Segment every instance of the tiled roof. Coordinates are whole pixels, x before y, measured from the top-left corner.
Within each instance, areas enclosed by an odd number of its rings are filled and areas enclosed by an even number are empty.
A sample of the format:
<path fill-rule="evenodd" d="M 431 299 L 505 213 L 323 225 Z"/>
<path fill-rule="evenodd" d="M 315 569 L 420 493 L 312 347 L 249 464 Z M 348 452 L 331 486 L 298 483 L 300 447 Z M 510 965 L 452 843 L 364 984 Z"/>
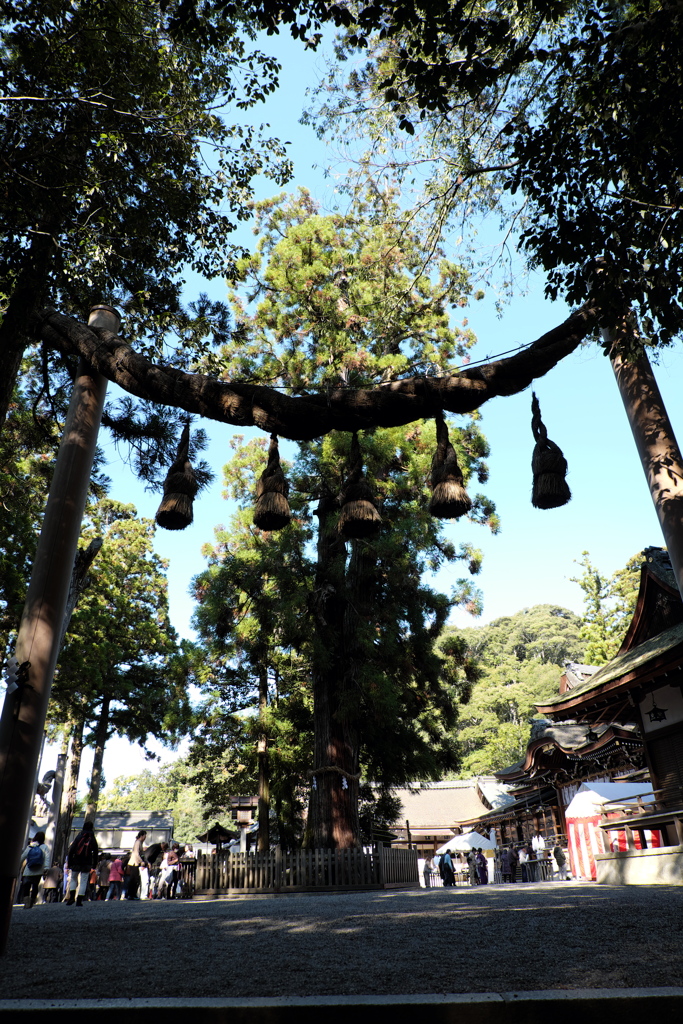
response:
<path fill-rule="evenodd" d="M 172 810 L 152 811 L 105 811 L 97 812 L 94 822 L 96 831 L 125 829 L 158 828 L 171 828 L 174 823 Z M 83 826 L 84 818 L 80 816 L 73 819 L 72 829 L 80 830 Z"/>
<path fill-rule="evenodd" d="M 536 720 L 525 759 L 497 773 L 497 777 L 505 782 L 513 783 L 525 778 L 531 778 L 539 772 L 543 772 L 550 765 L 557 769 L 559 765 L 555 751 L 571 756 L 574 762 L 583 757 L 588 756 L 596 750 L 608 750 L 615 741 L 615 736 L 628 742 L 630 736 L 639 741 L 637 727 L 633 724 L 596 723 L 590 727 L 595 736 L 589 739 L 586 724 L 572 721 L 557 723 L 553 723 L 547 720 Z"/>
<path fill-rule="evenodd" d="M 671 588 L 677 591 L 677 581 L 671 565 L 670 557 L 667 551 L 660 547 L 648 547 L 643 552 L 646 562 L 651 573 L 657 577 Z"/>
<path fill-rule="evenodd" d="M 616 657 L 602 667 L 586 682 L 557 697 L 539 703 L 539 707 L 550 707 L 558 705 L 599 688 L 605 684 L 632 672 L 683 643 L 683 622 L 671 627 L 654 637 Z"/>
<path fill-rule="evenodd" d="M 428 829 L 432 827 L 449 828 L 459 823 L 488 812 L 488 809 L 477 794 L 477 779 L 450 781 L 427 784 L 423 789 L 400 789 L 395 791 L 395 795 L 401 800 L 402 809 L 394 824 L 397 827 L 403 827 L 408 819 L 411 829 Z M 498 780 L 489 780 L 493 783 Z"/>

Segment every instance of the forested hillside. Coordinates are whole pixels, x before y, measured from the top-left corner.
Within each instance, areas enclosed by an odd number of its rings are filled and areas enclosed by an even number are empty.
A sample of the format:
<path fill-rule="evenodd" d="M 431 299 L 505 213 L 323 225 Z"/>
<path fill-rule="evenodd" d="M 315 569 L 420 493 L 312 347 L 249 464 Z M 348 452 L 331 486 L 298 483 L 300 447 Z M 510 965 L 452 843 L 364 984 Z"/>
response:
<path fill-rule="evenodd" d="M 479 663 L 480 677 L 474 685 L 469 703 L 461 709 L 458 727 L 458 738 L 462 748 L 461 777 L 490 773 L 514 763 L 523 756 L 529 737 L 531 719 L 536 716 L 534 703 L 557 693 L 564 661 L 582 662 L 585 642 L 580 638 L 581 620 L 573 612 L 555 605 L 544 604 L 527 608 L 482 627 L 458 630 L 468 644 L 470 656 Z"/>

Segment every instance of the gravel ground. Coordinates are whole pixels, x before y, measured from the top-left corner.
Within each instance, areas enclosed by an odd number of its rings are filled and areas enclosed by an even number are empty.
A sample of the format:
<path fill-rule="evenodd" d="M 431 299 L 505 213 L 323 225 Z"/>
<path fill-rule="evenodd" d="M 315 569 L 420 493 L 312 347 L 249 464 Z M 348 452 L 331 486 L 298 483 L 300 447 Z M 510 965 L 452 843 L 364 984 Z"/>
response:
<path fill-rule="evenodd" d="M 558 882 L 554 883 L 390 892 L 323 893 L 270 897 L 245 896 L 226 900 L 87 904 L 81 908 L 60 904 L 14 909 L 7 954 L 0 959 L 0 990 L 3 999 L 134 997 L 266 997 L 485 992 L 677 986 L 683 985 L 683 886 L 614 887 Z"/>

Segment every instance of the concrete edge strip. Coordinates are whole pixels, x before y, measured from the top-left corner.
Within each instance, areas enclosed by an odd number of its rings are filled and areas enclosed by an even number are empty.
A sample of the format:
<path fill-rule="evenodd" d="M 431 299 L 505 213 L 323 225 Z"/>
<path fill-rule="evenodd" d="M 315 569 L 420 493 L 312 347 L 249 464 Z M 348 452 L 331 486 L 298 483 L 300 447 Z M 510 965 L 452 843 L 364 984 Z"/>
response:
<path fill-rule="evenodd" d="M 188 1010 L 201 1021 L 216 1022 L 277 1024 L 319 1022 L 321 1011 L 325 1013 L 326 1024 L 348 1020 L 349 1010 L 354 1012 L 355 1024 L 365 1020 L 377 1022 L 377 1011 L 397 1009 L 402 1006 L 414 1010 L 421 1007 L 430 1014 L 430 1024 L 453 1022 L 460 1024 L 500 1024 L 504 1022 L 528 1022 L 552 1014 L 553 1024 L 575 1023 L 579 1014 L 582 1024 L 595 1021 L 603 1024 L 606 1014 L 617 1013 L 620 1024 L 641 1023 L 645 1012 L 657 1014 L 658 1024 L 678 1024 L 683 1018 L 683 987 L 638 988 L 615 989 L 548 990 L 487 993 L 323 996 L 268 998 L 160 998 L 153 997 L 122 999 L 0 999 L 0 1012 L 3 1022 L 14 1019 L 24 1022 L 41 1019 L 74 1021 L 86 1014 L 90 1020 L 95 1014 L 99 1020 L 118 1019 L 125 1013 L 127 1024 L 148 1021 L 150 1010 L 163 1010 L 166 1022 L 172 1022 L 176 1015 L 186 1023 Z"/>

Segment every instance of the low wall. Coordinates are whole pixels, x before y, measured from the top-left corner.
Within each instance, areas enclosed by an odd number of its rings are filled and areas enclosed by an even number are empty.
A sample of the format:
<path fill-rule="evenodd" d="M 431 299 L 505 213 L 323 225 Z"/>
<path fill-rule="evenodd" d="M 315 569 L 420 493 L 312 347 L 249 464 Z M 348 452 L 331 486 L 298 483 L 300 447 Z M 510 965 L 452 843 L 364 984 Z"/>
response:
<path fill-rule="evenodd" d="M 651 848 L 641 850 L 633 849 L 595 855 L 597 883 L 616 885 L 658 884 L 683 885 L 683 845 L 669 847 Z"/>

